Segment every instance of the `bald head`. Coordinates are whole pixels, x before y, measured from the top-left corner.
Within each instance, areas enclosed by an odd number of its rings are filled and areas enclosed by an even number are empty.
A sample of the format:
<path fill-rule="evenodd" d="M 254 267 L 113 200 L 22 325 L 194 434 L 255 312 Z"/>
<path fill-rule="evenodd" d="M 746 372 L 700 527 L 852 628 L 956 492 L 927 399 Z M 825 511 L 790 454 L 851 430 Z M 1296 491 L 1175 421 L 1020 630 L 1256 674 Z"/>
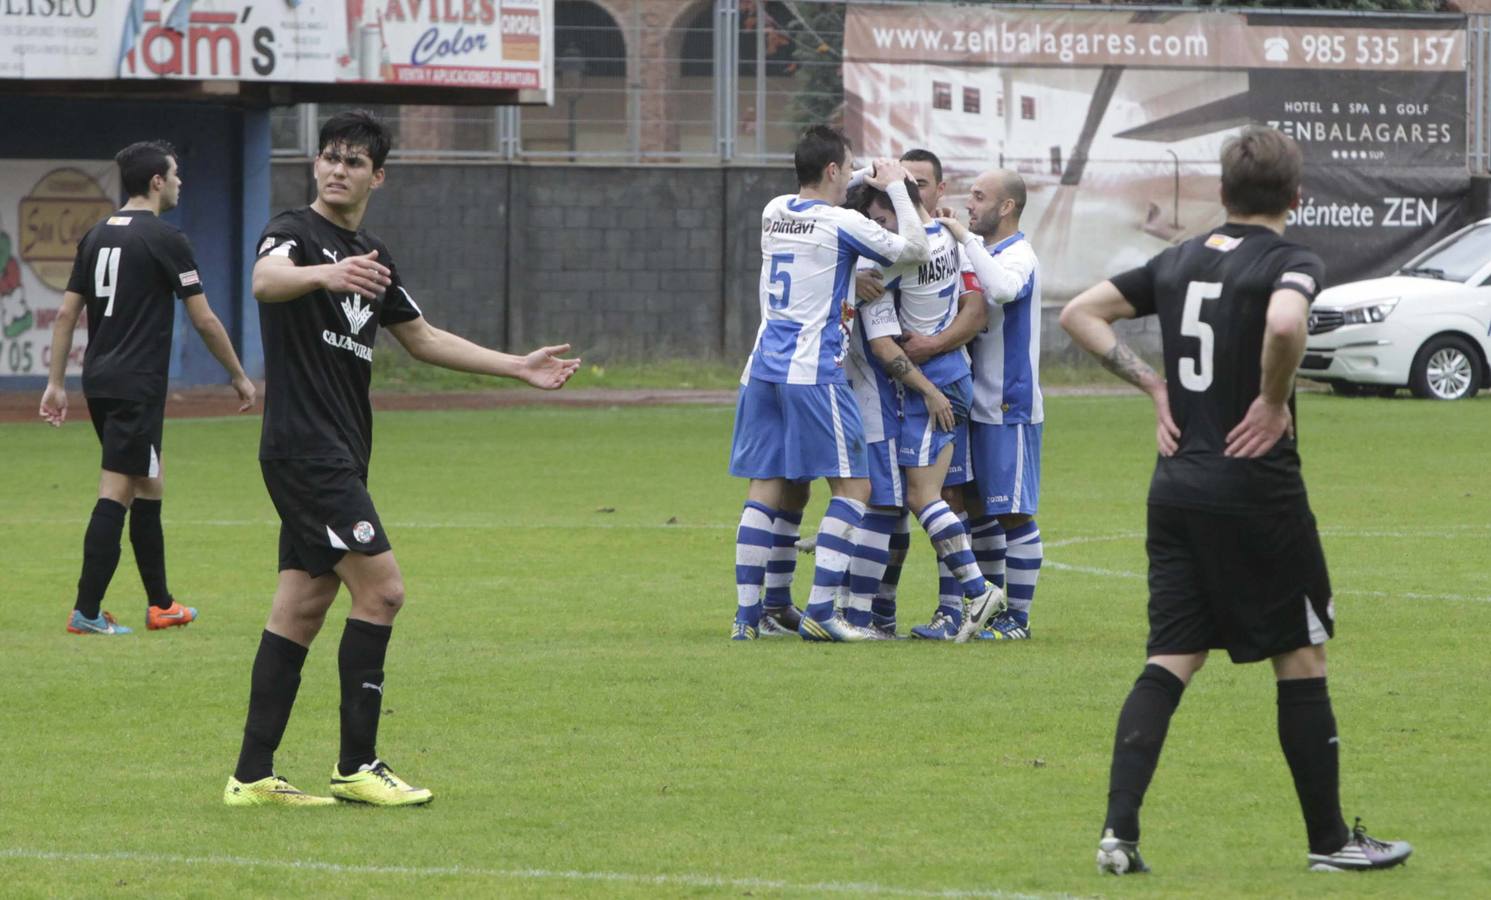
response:
<path fill-rule="evenodd" d="M 1002 221 L 1017 226 L 1026 203 L 1026 188 L 1023 178 L 1016 172 L 1004 169 L 989 169 L 977 176 L 971 188 L 968 207 L 970 231 L 987 239 L 999 232 Z"/>

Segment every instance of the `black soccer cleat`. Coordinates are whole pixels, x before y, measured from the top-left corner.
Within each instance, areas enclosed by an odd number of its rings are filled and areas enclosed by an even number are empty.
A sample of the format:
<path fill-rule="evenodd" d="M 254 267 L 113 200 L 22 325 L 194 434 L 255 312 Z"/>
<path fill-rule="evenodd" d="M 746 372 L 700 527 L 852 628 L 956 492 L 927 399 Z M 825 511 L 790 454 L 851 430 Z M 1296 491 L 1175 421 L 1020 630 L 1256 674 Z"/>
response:
<path fill-rule="evenodd" d="M 1330 854 L 1309 853 L 1308 862 L 1310 871 L 1336 872 L 1343 871 L 1366 871 L 1390 868 L 1402 864 L 1412 853 L 1412 846 L 1406 841 L 1381 841 L 1368 836 L 1358 817 L 1350 837 L 1342 848 Z"/>
<path fill-rule="evenodd" d="M 1140 855 L 1136 841 L 1124 841 L 1117 838 L 1112 829 L 1106 829 L 1100 841 L 1096 859 L 1099 873 L 1116 875 L 1137 874 L 1146 873 L 1150 871 Z"/>

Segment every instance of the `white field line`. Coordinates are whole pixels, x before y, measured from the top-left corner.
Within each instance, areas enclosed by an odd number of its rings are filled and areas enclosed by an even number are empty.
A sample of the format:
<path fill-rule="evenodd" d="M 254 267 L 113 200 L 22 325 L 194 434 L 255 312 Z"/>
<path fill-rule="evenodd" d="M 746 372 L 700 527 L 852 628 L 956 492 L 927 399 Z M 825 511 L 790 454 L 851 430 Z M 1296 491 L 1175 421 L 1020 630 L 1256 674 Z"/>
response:
<path fill-rule="evenodd" d="M 259 868 L 352 875 L 435 877 L 459 877 L 496 880 L 610 883 L 697 888 L 727 888 L 733 890 L 769 890 L 808 894 L 839 894 L 929 898 L 993 898 L 997 900 L 1020 900 L 1069 895 L 1039 895 L 992 890 L 932 889 L 905 888 L 881 884 L 837 882 L 799 883 L 775 880 L 688 874 L 648 874 L 596 871 L 529 869 L 494 869 L 456 865 L 430 867 L 408 866 L 358 865 L 307 860 L 257 859 L 224 855 L 190 856 L 151 853 L 117 852 L 93 853 L 51 851 L 22 848 L 2 848 L 0 858 L 75 863 L 138 862 L 156 867 L 167 865 L 188 868 Z"/>

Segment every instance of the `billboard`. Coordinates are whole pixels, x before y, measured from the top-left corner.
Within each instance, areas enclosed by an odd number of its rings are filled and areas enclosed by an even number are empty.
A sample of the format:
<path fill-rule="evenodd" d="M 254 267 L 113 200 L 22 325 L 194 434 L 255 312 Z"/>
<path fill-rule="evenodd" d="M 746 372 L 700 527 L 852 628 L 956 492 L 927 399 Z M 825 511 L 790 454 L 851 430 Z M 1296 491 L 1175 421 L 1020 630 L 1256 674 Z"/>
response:
<path fill-rule="evenodd" d="M 1300 142 L 1306 161 L 1302 206 L 1290 219 L 1291 235 L 1322 253 L 1332 284 L 1383 273 L 1462 223 L 1467 205 L 1465 31 L 1460 17 L 1335 18 L 1216 12 L 1044 11 L 923 5 L 850 7 L 846 19 L 844 74 L 847 130 L 861 152 L 898 154 L 911 146 L 927 147 L 943 158 L 955 203 L 975 173 L 991 167 L 1009 167 L 1023 174 L 1030 193 L 1022 224 L 1043 261 L 1047 298 L 1059 301 L 1190 236 L 1205 232 L 1224 220 L 1218 197 L 1219 153 L 1224 141 L 1250 122 L 1276 126 Z"/>
<path fill-rule="evenodd" d="M 46 376 L 51 362 L 51 331 L 68 282 L 78 241 L 93 225 L 114 211 L 120 191 L 117 166 L 113 160 L 42 160 L 8 159 L 0 170 L 0 376 Z M 85 320 L 76 331 L 67 369 L 69 375 L 79 375 L 87 339 Z"/>
<path fill-rule="evenodd" d="M 377 84 L 543 91 L 551 91 L 552 0 L 167 0 L 51 0 L 0 5 L 0 79 L 160 79 L 253 81 L 310 84 Z"/>

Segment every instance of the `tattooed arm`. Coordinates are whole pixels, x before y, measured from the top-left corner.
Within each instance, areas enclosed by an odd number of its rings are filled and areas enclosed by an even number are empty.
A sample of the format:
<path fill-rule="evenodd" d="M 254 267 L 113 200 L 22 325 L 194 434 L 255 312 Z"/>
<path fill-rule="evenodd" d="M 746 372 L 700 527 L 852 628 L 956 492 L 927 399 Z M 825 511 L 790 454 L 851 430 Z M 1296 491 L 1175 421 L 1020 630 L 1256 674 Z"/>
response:
<path fill-rule="evenodd" d="M 955 417 L 949 400 L 911 361 L 892 337 L 883 337 L 870 340 L 870 349 L 886 373 L 893 379 L 922 395 L 928 408 L 930 418 L 944 431 L 952 431 L 955 424 Z"/>
<path fill-rule="evenodd" d="M 1180 432 L 1170 413 L 1166 385 L 1163 379 L 1118 338 L 1111 324 L 1119 319 L 1135 318 L 1136 310 L 1110 281 L 1105 281 L 1079 294 L 1063 308 L 1059 322 L 1076 344 L 1095 356 L 1105 369 L 1150 395 L 1155 405 L 1157 421 L 1157 444 L 1162 455 L 1169 456 L 1177 451 Z"/>

